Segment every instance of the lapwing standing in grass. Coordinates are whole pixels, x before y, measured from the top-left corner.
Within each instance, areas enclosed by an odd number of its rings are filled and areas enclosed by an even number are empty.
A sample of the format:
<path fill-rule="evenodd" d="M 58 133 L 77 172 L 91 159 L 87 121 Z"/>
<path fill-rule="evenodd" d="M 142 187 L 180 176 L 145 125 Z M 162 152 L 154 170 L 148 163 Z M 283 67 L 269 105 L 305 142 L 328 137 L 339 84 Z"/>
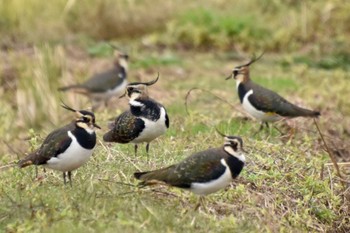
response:
<path fill-rule="evenodd" d="M 230 79 L 231 77 L 236 80 L 236 86 L 238 93 L 239 98 L 242 105 L 245 110 L 252 116 L 258 120 L 262 123 L 260 127 L 259 131 L 263 128 L 264 124 L 268 127 L 268 122 L 274 122 L 279 120 L 283 118 L 306 117 L 318 117 L 321 112 L 305 109 L 297 106 L 291 103 L 282 97 L 278 94 L 255 83 L 250 79 L 249 69 L 250 65 L 262 57 L 263 53 L 257 58 L 253 57 L 249 62 L 243 65 L 238 66 L 233 69 L 232 75 L 226 78 L 226 80 Z"/>
<path fill-rule="evenodd" d="M 85 83 L 71 85 L 57 89 L 60 91 L 66 91 L 71 90 L 76 93 L 83 94 L 87 96 L 92 100 L 94 109 L 103 101 L 106 107 L 110 98 L 114 96 L 119 96 L 123 94 L 127 85 L 128 58 L 128 55 L 119 51 L 115 51 L 116 59 L 114 63 L 114 67 L 104 72 L 93 75 L 90 79 L 84 82 Z"/>
<path fill-rule="evenodd" d="M 86 163 L 92 155 L 96 142 L 95 127 L 101 129 L 95 122 L 95 117 L 94 113 L 84 110 L 77 111 L 64 104 L 61 106 L 70 111 L 75 112 L 77 116 L 76 120 L 61 128 L 55 130 L 48 135 L 40 147 L 35 151 L 18 162 L 18 166 L 21 168 L 31 165 L 42 165 L 45 167 L 63 172 L 63 176 L 64 184 L 66 184 L 66 176 L 68 176 L 70 184 L 72 187 L 71 172 Z"/>
<path fill-rule="evenodd" d="M 126 88 L 126 92 L 121 97 L 126 95 L 129 99 L 130 110 L 126 111 L 117 117 L 112 125 L 110 125 L 110 131 L 103 136 L 103 140 L 107 142 L 126 143 L 135 143 L 135 156 L 137 153 L 138 144 L 143 142 L 147 143 L 146 147 L 146 151 L 148 155 L 150 142 L 165 133 L 169 126 L 169 119 L 166 110 L 163 105 L 148 96 L 147 91 L 147 87 L 157 82 L 159 78 L 159 73 L 158 76 L 155 80 L 148 82 L 136 82 L 128 84 Z"/>
<path fill-rule="evenodd" d="M 143 185 L 151 185 L 158 182 L 162 182 L 168 185 L 189 190 L 196 194 L 200 195 L 201 197 L 220 190 L 226 187 L 239 175 L 243 168 L 245 163 L 245 158 L 242 139 L 237 136 L 226 136 L 218 131 L 219 134 L 224 137 L 224 145 L 218 148 L 214 148 L 199 152 L 192 155 L 179 163 L 162 169 L 151 171 L 134 173 L 135 178 L 141 180 Z M 203 200 L 200 197 L 200 202 Z"/>

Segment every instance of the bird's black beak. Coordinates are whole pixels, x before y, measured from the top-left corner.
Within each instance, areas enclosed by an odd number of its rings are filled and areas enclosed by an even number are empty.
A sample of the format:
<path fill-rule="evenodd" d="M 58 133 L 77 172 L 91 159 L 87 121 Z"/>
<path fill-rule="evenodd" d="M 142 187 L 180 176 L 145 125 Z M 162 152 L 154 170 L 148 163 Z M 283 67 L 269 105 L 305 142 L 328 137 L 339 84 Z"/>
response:
<path fill-rule="evenodd" d="M 232 78 L 233 75 L 231 73 L 229 76 L 224 79 L 226 80 L 230 80 L 228 79 Z"/>
<path fill-rule="evenodd" d="M 125 97 L 127 92 L 125 90 L 125 93 L 122 95 L 118 97 L 121 98 Z"/>
<path fill-rule="evenodd" d="M 95 123 L 93 123 L 93 126 L 99 129 L 101 129 L 101 127 Z"/>
<path fill-rule="evenodd" d="M 238 75 L 239 71 L 236 69 L 235 68 L 232 72 L 232 74 L 225 79 L 227 80 L 231 78 L 236 79 L 234 78 Z"/>

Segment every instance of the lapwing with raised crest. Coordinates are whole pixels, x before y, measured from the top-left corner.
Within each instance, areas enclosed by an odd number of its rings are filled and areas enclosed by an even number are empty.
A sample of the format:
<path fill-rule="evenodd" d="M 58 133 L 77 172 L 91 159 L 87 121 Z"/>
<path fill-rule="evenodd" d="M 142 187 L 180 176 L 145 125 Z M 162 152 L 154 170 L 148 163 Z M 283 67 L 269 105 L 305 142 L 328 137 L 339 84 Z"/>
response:
<path fill-rule="evenodd" d="M 263 53 L 258 57 L 253 57 L 248 63 L 238 66 L 233 69 L 232 74 L 225 79 L 228 80 L 232 78 L 236 80 L 236 86 L 238 93 L 239 98 L 242 105 L 246 112 L 256 119 L 262 122 L 259 131 L 263 128 L 264 124 L 268 127 L 268 123 L 277 121 L 284 118 L 307 117 L 316 117 L 320 116 L 320 112 L 306 109 L 293 104 L 288 101 L 275 92 L 259 85 L 255 83 L 251 80 L 249 70 L 251 65 L 262 57 Z"/>
<path fill-rule="evenodd" d="M 135 155 L 137 155 L 138 144 L 142 143 L 146 143 L 146 151 L 148 155 L 150 142 L 164 134 L 169 127 L 169 118 L 165 107 L 153 99 L 148 96 L 147 87 L 156 83 L 159 78 L 159 73 L 155 80 L 148 82 L 135 82 L 127 85 L 125 93 L 120 98 L 127 96 L 129 99 L 129 103 L 130 109 L 117 117 L 115 119 L 114 123 L 110 125 L 110 131 L 103 136 L 103 140 L 106 142 L 113 142 L 125 144 L 126 143 L 133 143 L 135 148 Z"/>
<path fill-rule="evenodd" d="M 63 172 L 63 179 L 65 185 L 66 183 L 66 177 L 68 177 L 71 187 L 72 185 L 71 175 L 73 170 L 75 170 L 83 165 L 88 161 L 92 154 L 96 144 L 96 139 L 95 128 L 100 128 L 95 122 L 95 116 L 93 112 L 82 110 L 76 110 L 62 103 L 62 107 L 70 111 L 75 112 L 77 118 L 71 123 L 53 131 L 47 136 L 39 148 L 22 159 L 18 163 L 18 167 L 23 168 L 32 165 L 41 165 L 47 168 Z"/>
<path fill-rule="evenodd" d="M 59 88 L 58 91 L 71 91 L 88 96 L 92 100 L 94 109 L 98 107 L 101 102 L 104 102 L 105 106 L 107 106 L 109 99 L 115 96 L 119 96 L 123 94 L 127 85 L 128 60 L 128 56 L 126 53 L 116 50 L 115 55 L 116 58 L 114 62 L 113 68 L 100 73 L 95 74 L 91 78 L 84 82 L 79 84 L 75 84 Z"/>
<path fill-rule="evenodd" d="M 200 195 L 201 197 L 218 191 L 228 186 L 241 172 L 245 164 L 245 152 L 243 148 L 243 140 L 238 136 L 228 136 L 223 134 L 218 131 L 219 134 L 224 137 L 224 142 L 223 146 L 206 150 L 193 154 L 181 162 L 158 170 L 134 173 L 134 178 L 141 180 L 141 185 L 151 185 L 160 182 L 167 185 L 189 190 L 196 194 Z"/>

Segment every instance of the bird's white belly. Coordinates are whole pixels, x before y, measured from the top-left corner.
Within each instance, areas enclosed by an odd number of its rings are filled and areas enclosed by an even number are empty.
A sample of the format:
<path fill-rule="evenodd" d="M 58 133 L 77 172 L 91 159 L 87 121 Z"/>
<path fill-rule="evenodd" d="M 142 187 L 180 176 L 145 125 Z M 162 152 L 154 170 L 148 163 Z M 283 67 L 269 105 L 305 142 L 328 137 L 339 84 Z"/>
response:
<path fill-rule="evenodd" d="M 194 193 L 200 195 L 206 195 L 217 191 L 228 186 L 232 181 L 233 180 L 231 172 L 229 168 L 224 159 L 221 159 L 221 162 L 226 168 L 225 172 L 217 179 L 204 183 L 192 183 L 191 186 L 190 190 Z"/>
<path fill-rule="evenodd" d="M 96 93 L 92 94 L 92 96 L 94 99 L 103 100 L 107 100 L 114 96 L 120 97 L 123 93 L 124 94 L 126 86 L 127 86 L 127 81 L 125 78 L 122 83 L 114 88 L 115 89 L 110 89 L 106 92 L 102 93 Z"/>
<path fill-rule="evenodd" d="M 243 99 L 242 104 L 243 108 L 252 116 L 257 119 L 263 122 L 273 122 L 281 119 L 282 118 L 278 115 L 274 113 L 266 113 L 262 111 L 258 110 L 248 101 L 248 97 L 253 94 L 253 90 L 251 90 L 247 92 Z"/>
<path fill-rule="evenodd" d="M 48 163 L 44 166 L 46 167 L 63 172 L 72 171 L 78 168 L 87 162 L 91 156 L 93 152 L 93 149 L 89 150 L 82 147 L 77 141 L 70 131 L 68 131 L 68 135 L 72 140 L 71 144 L 65 152 L 60 154 L 56 157 L 52 157 L 51 159 L 46 162 Z"/>
<path fill-rule="evenodd" d="M 166 112 L 164 108 L 162 106 L 161 110 L 160 117 L 157 121 L 152 121 L 148 119 L 140 117 L 145 123 L 145 127 L 144 129 L 138 137 L 131 142 L 135 143 L 150 142 L 153 140 L 166 132 L 167 128 L 165 123 L 166 119 Z"/>

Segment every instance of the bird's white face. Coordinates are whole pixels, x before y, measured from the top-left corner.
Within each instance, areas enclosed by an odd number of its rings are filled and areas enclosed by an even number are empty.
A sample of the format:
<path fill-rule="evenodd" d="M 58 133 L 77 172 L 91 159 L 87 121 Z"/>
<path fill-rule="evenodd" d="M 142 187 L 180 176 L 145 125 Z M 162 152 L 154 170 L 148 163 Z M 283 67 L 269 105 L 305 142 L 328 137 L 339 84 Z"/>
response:
<path fill-rule="evenodd" d="M 93 133 L 96 126 L 96 128 L 100 128 L 95 122 L 95 118 L 94 114 L 86 111 L 77 111 L 76 114 L 77 114 L 76 125 L 81 128 L 85 129 L 87 132 L 92 133 Z"/>
<path fill-rule="evenodd" d="M 146 86 L 142 84 L 137 84 L 139 85 L 131 85 L 127 86 L 126 90 L 127 96 L 128 96 L 130 100 L 134 100 L 138 98 L 144 94 L 147 93 L 147 88 Z"/>
<path fill-rule="evenodd" d="M 240 137 L 232 136 L 226 136 L 225 138 L 224 149 L 226 152 L 240 160 L 240 161 L 245 162 L 245 158 L 244 154 L 243 143 L 242 139 Z"/>
<path fill-rule="evenodd" d="M 76 117 L 75 122 L 76 126 L 80 127 L 81 128 L 86 129 L 89 133 L 94 132 L 94 128 L 98 128 L 101 129 L 101 127 L 96 124 L 95 121 L 95 117 L 94 113 L 86 110 L 76 110 L 68 106 L 62 102 L 62 104 L 61 106 L 67 110 L 71 111 L 76 113 Z"/>
<path fill-rule="evenodd" d="M 142 107 L 144 104 L 141 102 L 137 100 L 143 96 L 146 96 L 147 90 L 145 85 L 140 84 L 138 85 L 128 86 L 126 92 L 127 95 L 129 99 L 129 103 L 131 106 L 138 107 Z"/>
<path fill-rule="evenodd" d="M 242 82 L 246 81 L 249 75 L 249 68 L 245 66 L 241 67 L 238 67 L 234 68 L 234 70 L 232 72 L 233 77 L 236 81 L 237 85 Z"/>
<path fill-rule="evenodd" d="M 132 101 L 144 95 L 147 95 L 147 87 L 145 85 L 141 84 L 136 84 L 138 85 L 128 85 L 125 90 L 124 94 L 118 98 L 122 98 L 126 96 L 128 97 L 130 101 Z"/>
<path fill-rule="evenodd" d="M 123 67 L 125 70 L 126 72 L 128 69 L 128 55 L 124 53 L 117 50 L 117 51 L 114 52 L 114 56 L 116 57 L 117 61 L 121 67 Z"/>
<path fill-rule="evenodd" d="M 126 72 L 128 69 L 128 63 L 126 59 L 127 58 L 121 57 L 119 57 L 119 62 L 120 66 L 124 68 Z"/>
<path fill-rule="evenodd" d="M 79 122 L 78 121 L 77 126 L 84 129 L 89 133 L 92 134 L 94 131 L 94 126 L 92 124 L 88 124 L 83 122 Z"/>
<path fill-rule="evenodd" d="M 133 101 L 140 97 L 142 93 L 138 91 L 134 91 L 132 92 L 131 92 L 129 96 L 131 102 L 132 101 Z"/>

